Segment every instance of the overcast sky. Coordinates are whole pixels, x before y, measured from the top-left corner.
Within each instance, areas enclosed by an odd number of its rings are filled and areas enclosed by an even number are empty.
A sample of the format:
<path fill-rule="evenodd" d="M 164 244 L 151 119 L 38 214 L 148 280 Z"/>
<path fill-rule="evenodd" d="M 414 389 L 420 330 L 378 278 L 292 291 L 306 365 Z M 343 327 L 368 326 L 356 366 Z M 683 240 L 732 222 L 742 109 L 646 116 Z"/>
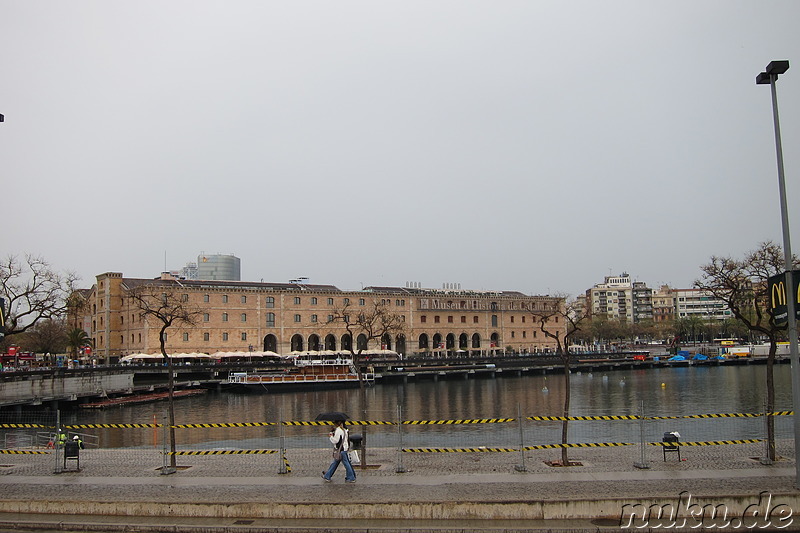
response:
<path fill-rule="evenodd" d="M 57 1 L 0 0 L 0 165 L 3 230 L 1 255 L 33 253 L 45 257 L 56 269 L 76 271 L 90 288 L 97 274 L 112 270 L 130 277 L 156 277 L 165 267 L 176 270 L 202 253 L 234 254 L 242 259 L 242 280 L 284 282 L 299 276 L 345 289 L 419 282 L 426 288 L 459 282 L 464 289 L 517 290 L 531 294 L 578 293 L 622 271 L 652 286 L 690 287 L 712 255 L 740 257 L 766 239 L 782 243 L 770 88 L 755 85 L 755 77 L 771 60 L 788 59 L 793 67 L 777 82 L 794 252 L 800 247 L 800 157 L 800 3 L 796 1 L 466 1 Z"/>

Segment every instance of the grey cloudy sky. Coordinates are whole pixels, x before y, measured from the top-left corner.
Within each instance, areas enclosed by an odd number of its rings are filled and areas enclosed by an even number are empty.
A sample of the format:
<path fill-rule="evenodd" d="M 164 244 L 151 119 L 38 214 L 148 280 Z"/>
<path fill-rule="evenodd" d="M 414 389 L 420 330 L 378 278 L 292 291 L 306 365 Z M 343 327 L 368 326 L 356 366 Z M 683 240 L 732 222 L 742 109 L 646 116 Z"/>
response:
<path fill-rule="evenodd" d="M 789 59 L 793 66 L 777 83 L 789 198 L 798 199 L 800 123 L 800 2 L 794 1 L 384 1 L 0 1 L 0 141 L 4 254 L 36 253 L 59 269 L 77 271 L 88 288 L 98 273 L 115 270 L 132 277 L 156 277 L 165 267 L 176 270 L 205 251 L 240 256 L 243 280 L 285 281 L 300 276 L 346 289 L 417 282 L 429 288 L 459 282 L 463 288 L 519 290 L 530 294 L 579 293 L 609 275 L 626 271 L 640 282 L 689 287 L 711 255 L 741 256 L 766 239 L 782 242 L 769 86 L 755 86 L 755 75 L 774 59 Z M 794 239 L 800 239 L 800 205 L 790 202 Z"/>

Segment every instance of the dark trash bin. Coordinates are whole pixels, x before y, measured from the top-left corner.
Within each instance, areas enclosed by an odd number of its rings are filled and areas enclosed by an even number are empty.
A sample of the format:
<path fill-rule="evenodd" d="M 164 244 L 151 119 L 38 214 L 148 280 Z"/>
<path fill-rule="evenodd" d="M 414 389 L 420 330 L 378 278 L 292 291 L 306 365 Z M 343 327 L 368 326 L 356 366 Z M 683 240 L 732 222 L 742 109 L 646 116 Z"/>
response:
<path fill-rule="evenodd" d="M 350 435 L 351 449 L 357 450 L 361 450 L 364 442 L 364 436 L 360 434 Z"/>
<path fill-rule="evenodd" d="M 664 461 L 666 461 L 666 453 L 677 453 L 679 462 L 681 460 L 680 451 L 680 446 L 676 443 L 680 442 L 680 436 L 678 432 L 666 432 L 663 436 L 663 442 L 665 443 L 662 448 L 663 448 Z"/>

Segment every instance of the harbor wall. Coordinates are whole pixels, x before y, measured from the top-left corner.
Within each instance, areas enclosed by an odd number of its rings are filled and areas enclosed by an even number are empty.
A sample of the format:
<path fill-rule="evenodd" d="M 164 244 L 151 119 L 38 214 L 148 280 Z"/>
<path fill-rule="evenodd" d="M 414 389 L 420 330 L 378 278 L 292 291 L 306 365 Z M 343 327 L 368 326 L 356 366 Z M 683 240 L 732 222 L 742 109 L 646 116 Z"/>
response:
<path fill-rule="evenodd" d="M 0 381 L 0 397 L 5 405 L 28 403 L 34 404 L 53 401 L 66 400 L 73 401 L 82 397 L 96 396 L 133 390 L 134 381 L 134 372 L 108 374 L 100 373 L 88 373 L 76 376 L 31 375 L 25 379 Z"/>
<path fill-rule="evenodd" d="M 591 519 L 630 520 L 634 523 L 639 522 L 655 509 L 670 509 L 671 516 L 659 516 L 658 521 L 663 522 L 686 519 L 691 521 L 716 518 L 741 523 L 744 516 L 753 519 L 770 513 L 759 504 L 755 505 L 752 494 L 731 494 L 711 497 L 695 497 L 690 505 L 683 506 L 673 497 L 643 497 L 635 506 L 636 516 L 625 516 L 626 508 L 631 507 L 631 499 L 617 498 L 534 499 L 500 502 L 466 502 L 444 501 L 420 502 L 379 502 L 317 503 L 249 502 L 236 504 L 228 503 L 166 503 L 154 501 L 87 502 L 83 501 L 0 501 L 0 513 L 17 513 L 47 515 L 83 515 L 174 518 L 179 517 L 238 519 L 243 518 L 352 520 L 397 520 L 401 519 L 430 520 L 546 520 Z M 790 523 L 794 509 L 800 509 L 800 496 L 795 493 L 772 494 L 771 499 L 789 512 L 784 519 Z M 726 515 L 713 517 L 709 514 L 713 508 L 718 512 L 722 507 L 727 510 Z M 776 513 L 773 520 L 784 516 Z"/>

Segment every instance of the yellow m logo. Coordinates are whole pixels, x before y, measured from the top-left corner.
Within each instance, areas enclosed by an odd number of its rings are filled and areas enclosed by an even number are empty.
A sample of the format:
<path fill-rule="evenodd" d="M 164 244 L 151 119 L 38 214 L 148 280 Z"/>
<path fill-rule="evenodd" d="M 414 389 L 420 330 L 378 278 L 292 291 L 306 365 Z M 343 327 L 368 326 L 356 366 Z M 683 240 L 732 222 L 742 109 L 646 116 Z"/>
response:
<path fill-rule="evenodd" d="M 779 306 L 786 306 L 786 296 L 785 283 L 782 281 L 772 284 L 771 293 L 771 301 L 773 309 Z"/>

